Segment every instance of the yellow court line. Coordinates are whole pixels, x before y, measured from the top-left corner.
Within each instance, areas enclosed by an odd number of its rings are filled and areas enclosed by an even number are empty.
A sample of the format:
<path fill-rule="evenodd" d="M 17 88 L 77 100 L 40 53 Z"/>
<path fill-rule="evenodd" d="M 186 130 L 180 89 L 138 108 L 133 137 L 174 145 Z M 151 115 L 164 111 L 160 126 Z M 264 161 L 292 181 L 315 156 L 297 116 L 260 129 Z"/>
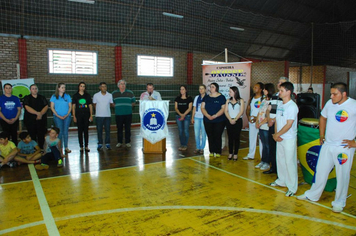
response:
<path fill-rule="evenodd" d="M 201 161 L 193 159 L 191 156 L 190 158 L 186 158 L 191 160 L 209 167 L 223 172 L 231 175 L 242 179 L 268 188 L 280 192 L 285 193 L 284 191 L 280 190 L 265 184 L 263 184 L 254 180 L 238 175 L 227 171 L 211 165 Z M 310 201 L 305 201 L 311 203 L 318 206 L 323 207 L 330 210 L 333 209 L 329 207 L 316 202 Z M 356 216 L 349 214 L 350 213 L 341 212 L 343 215 L 356 219 Z M 297 196 L 292 196 L 295 197 Z"/>

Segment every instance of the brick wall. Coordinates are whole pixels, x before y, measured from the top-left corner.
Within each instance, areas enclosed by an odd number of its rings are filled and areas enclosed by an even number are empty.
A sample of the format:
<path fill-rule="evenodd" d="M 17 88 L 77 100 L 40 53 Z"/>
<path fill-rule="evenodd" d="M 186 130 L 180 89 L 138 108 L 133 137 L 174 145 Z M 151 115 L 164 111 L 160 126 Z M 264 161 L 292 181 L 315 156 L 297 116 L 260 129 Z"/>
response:
<path fill-rule="evenodd" d="M 12 37 L 0 37 L 0 79 L 16 79 L 17 77 L 17 72 L 16 65 L 18 62 L 18 46 L 17 39 Z"/>
<path fill-rule="evenodd" d="M 60 82 L 76 84 L 81 81 L 85 81 L 88 84 L 97 84 L 102 81 L 112 84 L 115 83 L 115 57 L 114 46 L 110 46 L 101 44 L 71 42 L 51 39 L 46 40 L 42 39 L 27 39 L 28 72 L 28 76 L 35 79 L 36 83 L 56 83 Z M 175 49 L 159 48 L 128 45 L 122 45 L 122 77 L 132 84 L 145 84 L 149 82 L 162 85 L 187 84 L 187 51 Z M 64 49 L 98 51 L 98 75 L 94 76 L 86 75 L 50 75 L 48 72 L 48 49 Z M 137 54 L 160 56 L 168 56 L 174 58 L 174 78 L 158 77 L 142 77 L 137 76 Z M 18 59 L 17 39 L 12 37 L 0 37 L 0 47 L 2 60 L 0 74 L 0 78 L 12 79 L 16 77 L 16 63 Z M 256 62 L 252 64 L 252 84 L 260 81 L 264 83 L 270 82 L 277 83 L 279 77 L 284 75 L 285 64 L 283 62 Z M 193 84 L 200 84 L 202 81 L 202 69 L 201 65 L 204 60 L 225 61 L 224 53 L 218 56 L 210 53 L 197 52 L 193 52 Z M 241 60 L 238 57 L 229 53 L 229 62 L 237 62 Z M 2 56 L 5 54 L 10 56 Z"/>
<path fill-rule="evenodd" d="M 299 83 L 301 78 L 301 83 L 306 84 L 310 84 L 311 78 L 310 80 L 311 67 L 309 66 L 304 66 L 300 67 L 290 67 L 289 72 L 289 77 L 291 82 L 296 84 Z M 324 72 L 325 66 L 313 66 L 313 72 L 312 83 L 315 84 L 319 84 L 324 82 Z"/>
<path fill-rule="evenodd" d="M 35 78 L 36 83 L 56 83 L 60 82 L 69 83 L 79 83 L 80 81 L 84 81 L 89 84 L 92 83 L 98 83 L 103 80 L 107 83 L 115 83 L 115 70 L 114 63 L 115 59 L 114 48 L 113 46 L 99 45 L 79 43 L 74 43 L 46 40 L 27 39 L 28 75 L 31 78 Z M 77 50 L 98 51 L 98 75 L 57 75 L 49 74 L 48 69 L 48 49 L 68 49 Z"/>
<path fill-rule="evenodd" d="M 252 76 L 251 86 L 252 86 L 258 82 L 266 83 L 270 83 L 277 84 L 280 77 L 284 76 L 285 66 L 285 62 L 283 61 L 278 61 L 276 62 L 262 62 L 252 63 L 252 67 L 251 78 Z"/>
<path fill-rule="evenodd" d="M 123 59 L 122 68 L 122 75 L 129 83 L 136 84 L 146 84 L 150 82 L 154 84 L 168 85 L 173 84 L 187 84 L 187 77 L 186 79 L 187 71 L 187 62 L 186 64 L 187 56 L 187 52 L 181 50 L 165 49 L 147 47 L 143 47 L 124 45 L 126 46 L 122 46 L 122 55 Z M 174 57 L 174 77 L 157 77 L 141 76 L 137 76 L 137 55 L 163 56 L 164 57 Z"/>
<path fill-rule="evenodd" d="M 347 83 L 348 73 L 349 72 L 356 72 L 356 69 L 354 68 L 348 68 L 332 66 L 326 66 L 326 84 L 331 82 L 335 83 L 338 82 L 342 82 Z"/>

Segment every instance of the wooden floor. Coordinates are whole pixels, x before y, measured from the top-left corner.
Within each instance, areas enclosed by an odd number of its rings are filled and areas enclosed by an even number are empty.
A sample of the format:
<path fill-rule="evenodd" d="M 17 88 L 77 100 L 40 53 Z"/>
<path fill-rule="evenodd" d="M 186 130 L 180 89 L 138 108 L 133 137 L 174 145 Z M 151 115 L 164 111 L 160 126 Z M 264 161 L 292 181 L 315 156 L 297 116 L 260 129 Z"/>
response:
<path fill-rule="evenodd" d="M 242 132 L 242 140 L 239 161 L 227 161 L 225 148 L 221 158 L 209 158 L 207 148 L 204 156 L 194 156 L 195 144 L 192 127 L 190 140 L 187 152 L 178 152 L 179 142 L 176 125 L 170 125 L 167 141 L 167 152 L 165 156 L 152 154 L 142 155 L 142 141 L 137 127 L 132 130 L 132 148 L 115 148 L 117 134 L 112 129 L 111 140 L 112 150 L 96 151 L 96 130 L 90 132 L 90 153 L 82 155 L 79 151 L 76 131 L 70 132 L 70 147 L 73 151 L 64 161 L 64 168 L 58 168 L 54 165 L 48 170 L 36 171 L 33 165 L 22 165 L 15 168 L 4 167 L 0 169 L 0 235 L 246 235 L 356 235 L 356 170 L 352 170 L 349 192 L 350 196 L 343 213 L 332 213 L 330 205 L 335 193 L 325 192 L 318 203 L 297 200 L 295 197 L 285 197 L 285 188 L 271 187 L 267 184 L 275 180 L 276 175 L 266 175 L 253 167 L 259 160 L 249 161 L 241 160 L 248 152 L 248 132 Z M 309 184 L 303 184 L 303 179 L 300 171 L 298 195 L 310 188 Z"/>

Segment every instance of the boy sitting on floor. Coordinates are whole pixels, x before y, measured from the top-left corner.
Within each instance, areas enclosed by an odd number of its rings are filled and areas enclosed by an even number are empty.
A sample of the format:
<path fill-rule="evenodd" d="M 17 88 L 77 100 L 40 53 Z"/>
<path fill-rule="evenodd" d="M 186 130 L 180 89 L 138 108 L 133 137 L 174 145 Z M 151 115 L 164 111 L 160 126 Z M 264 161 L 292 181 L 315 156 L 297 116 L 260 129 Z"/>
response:
<path fill-rule="evenodd" d="M 16 157 L 14 158 L 17 162 L 22 163 L 31 164 L 40 163 L 40 160 L 37 160 L 41 158 L 40 148 L 34 140 L 32 140 L 28 132 L 21 132 L 19 136 L 21 140 L 18 145 L 17 150 L 18 148 L 18 153 Z"/>
<path fill-rule="evenodd" d="M 8 133 L 4 131 L 5 132 L 0 133 L 0 153 L 1 151 L 0 160 L 1 163 L 0 166 L 1 167 L 7 164 L 8 165 L 11 167 L 15 167 L 16 166 L 16 162 L 13 161 L 17 153 L 17 149 L 15 144 L 11 141 L 7 140 L 9 139 L 9 135 Z"/>
<path fill-rule="evenodd" d="M 48 136 L 45 139 L 44 149 L 45 153 L 42 157 L 41 160 L 41 164 L 34 167 L 38 170 L 44 170 L 49 168 L 48 164 L 51 159 L 55 159 L 57 162 L 57 167 L 62 167 L 63 165 L 62 157 L 64 157 L 61 146 L 61 142 L 59 138 L 58 140 L 58 135 L 60 131 L 60 129 L 56 127 L 52 127 L 50 131 Z"/>

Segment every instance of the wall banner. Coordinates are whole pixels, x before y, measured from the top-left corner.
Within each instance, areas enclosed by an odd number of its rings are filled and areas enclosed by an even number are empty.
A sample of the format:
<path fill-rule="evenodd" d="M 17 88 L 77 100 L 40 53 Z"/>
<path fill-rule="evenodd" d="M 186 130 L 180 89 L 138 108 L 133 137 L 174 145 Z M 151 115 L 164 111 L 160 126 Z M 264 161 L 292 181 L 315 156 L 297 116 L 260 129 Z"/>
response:
<path fill-rule="evenodd" d="M 3 80 L 1 81 L 2 85 L 2 89 L 3 89 L 4 84 L 8 83 L 12 85 L 12 95 L 19 97 L 20 100 L 22 101 L 25 96 L 30 94 L 30 86 L 35 83 L 33 78 L 28 78 L 30 79 L 23 79 L 7 80 Z"/>
<path fill-rule="evenodd" d="M 240 95 L 245 101 L 245 110 L 250 96 L 251 74 L 251 66 L 252 62 L 233 62 L 235 63 L 213 64 L 202 64 L 203 80 L 203 84 L 207 85 L 207 91 L 209 94 L 210 90 L 209 85 L 214 82 L 219 84 L 219 92 L 223 94 L 228 100 L 229 87 L 235 86 L 239 89 Z M 248 127 L 248 123 L 246 114 L 244 114 L 243 119 L 243 128 Z"/>

